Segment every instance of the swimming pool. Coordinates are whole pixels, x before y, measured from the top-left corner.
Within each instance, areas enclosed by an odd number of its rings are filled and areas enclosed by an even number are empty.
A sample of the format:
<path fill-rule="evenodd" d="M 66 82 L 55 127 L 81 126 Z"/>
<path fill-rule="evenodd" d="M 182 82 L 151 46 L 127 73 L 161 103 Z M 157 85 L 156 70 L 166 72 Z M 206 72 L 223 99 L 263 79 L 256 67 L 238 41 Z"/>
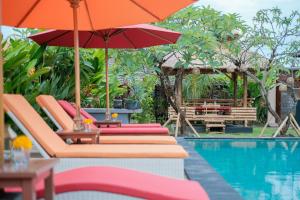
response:
<path fill-rule="evenodd" d="M 208 139 L 202 139 L 200 140 L 188 140 L 188 142 L 192 144 L 197 152 L 221 175 L 235 190 L 239 192 L 242 197 L 247 200 L 293 200 L 300 199 L 300 140 L 294 139 Z"/>

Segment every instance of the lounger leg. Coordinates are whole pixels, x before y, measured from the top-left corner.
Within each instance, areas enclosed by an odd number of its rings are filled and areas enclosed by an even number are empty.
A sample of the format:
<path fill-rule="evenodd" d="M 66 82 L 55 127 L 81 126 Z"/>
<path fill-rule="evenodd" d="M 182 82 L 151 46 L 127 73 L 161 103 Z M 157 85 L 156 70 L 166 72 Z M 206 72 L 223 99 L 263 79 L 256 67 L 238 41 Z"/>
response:
<path fill-rule="evenodd" d="M 45 180 L 45 199 L 48 200 L 53 200 L 54 198 L 54 192 L 53 194 L 54 189 L 53 174 L 53 170 L 54 169 L 50 170 L 49 175 Z"/>

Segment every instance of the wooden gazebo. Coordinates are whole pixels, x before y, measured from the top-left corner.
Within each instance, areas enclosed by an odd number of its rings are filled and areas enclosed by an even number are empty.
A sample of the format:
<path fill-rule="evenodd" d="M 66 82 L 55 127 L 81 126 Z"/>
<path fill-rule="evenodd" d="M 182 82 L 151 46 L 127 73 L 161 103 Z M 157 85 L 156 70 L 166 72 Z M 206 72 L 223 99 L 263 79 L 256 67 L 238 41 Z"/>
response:
<path fill-rule="evenodd" d="M 195 60 L 191 65 L 186 68 L 179 67 L 175 67 L 178 60 L 178 56 L 173 55 L 165 62 L 162 68 L 165 75 L 172 76 L 179 76 L 179 81 L 177 81 L 176 94 L 178 100 L 177 104 L 183 107 L 186 111 L 186 115 L 189 121 L 203 121 L 206 125 L 206 129 L 210 131 L 210 127 L 222 127 L 224 130 L 226 125 L 225 122 L 228 121 L 244 121 L 245 128 L 249 121 L 256 121 L 256 109 L 251 107 L 252 100 L 248 96 L 247 90 L 248 88 L 248 83 L 247 76 L 245 72 L 245 69 L 249 70 L 250 67 L 246 65 L 241 69 L 238 70 L 234 65 L 230 64 L 217 67 L 212 67 L 203 65 L 200 61 Z M 233 82 L 234 89 L 233 90 L 233 99 L 198 99 L 183 101 L 182 94 L 182 82 L 185 76 L 191 74 L 216 74 L 219 73 L 223 73 L 229 77 L 230 77 Z M 237 99 L 237 84 L 238 76 L 242 77 L 243 81 L 243 99 Z M 169 117 L 173 116 L 174 120 L 177 120 L 173 109 L 169 109 Z M 220 110 L 230 110 L 230 112 L 226 112 L 226 114 L 221 114 Z M 198 110 L 204 110 L 200 116 Z"/>

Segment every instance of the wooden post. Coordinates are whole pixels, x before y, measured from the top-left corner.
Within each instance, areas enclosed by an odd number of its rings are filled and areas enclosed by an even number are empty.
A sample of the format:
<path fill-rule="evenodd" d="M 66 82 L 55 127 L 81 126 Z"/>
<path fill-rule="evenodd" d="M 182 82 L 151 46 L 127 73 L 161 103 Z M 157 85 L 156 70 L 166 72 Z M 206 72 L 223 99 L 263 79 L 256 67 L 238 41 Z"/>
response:
<path fill-rule="evenodd" d="M 74 58 L 75 76 L 75 94 L 76 108 L 79 109 L 80 109 L 81 100 L 80 99 L 80 69 L 79 50 L 79 44 L 78 25 L 78 18 L 77 13 L 79 5 L 79 1 L 81 0 L 70 0 L 71 6 L 73 9 L 74 30 Z M 78 115 L 77 117 L 79 117 Z"/>
<path fill-rule="evenodd" d="M 243 73 L 243 107 L 247 107 L 248 105 L 247 106 L 248 102 L 247 100 L 248 94 L 247 90 L 248 88 L 248 84 L 247 77 L 246 73 Z M 244 122 L 245 127 L 247 127 L 248 123 L 248 122 L 246 119 Z"/>
<path fill-rule="evenodd" d="M 2 19 L 2 12 L 1 14 L 2 8 L 2 4 L 1 6 L 2 1 L 0 1 L 0 165 L 1 167 L 4 163 L 4 141 L 5 137 L 4 124 L 4 118 L 3 99 L 4 88 L 3 73 L 3 65 L 2 48 L 2 33 L 1 29 Z"/>
<path fill-rule="evenodd" d="M 232 73 L 233 88 L 233 95 L 234 101 L 233 106 L 236 107 L 237 105 L 237 73 L 235 72 Z"/>

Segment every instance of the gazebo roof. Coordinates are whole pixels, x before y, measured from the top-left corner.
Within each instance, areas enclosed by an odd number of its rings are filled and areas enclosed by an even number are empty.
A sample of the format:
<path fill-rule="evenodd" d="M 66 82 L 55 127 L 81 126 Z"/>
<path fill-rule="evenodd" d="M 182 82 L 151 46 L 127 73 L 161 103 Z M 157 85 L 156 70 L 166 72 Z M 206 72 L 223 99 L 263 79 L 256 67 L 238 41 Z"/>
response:
<path fill-rule="evenodd" d="M 192 61 L 192 62 L 188 67 L 183 69 L 176 66 L 176 64 L 179 60 L 181 56 L 182 55 L 177 54 L 170 56 L 166 56 L 168 57 L 167 61 L 163 64 L 162 69 L 164 73 L 170 76 L 175 75 L 177 74 L 178 70 L 183 70 L 183 74 L 187 75 L 188 74 L 216 74 L 221 72 L 222 73 L 229 73 L 238 72 L 237 67 L 231 63 L 225 64 L 221 66 L 215 67 L 209 66 L 204 64 L 199 60 L 196 59 Z M 249 65 L 245 65 L 241 67 L 245 69 L 247 69 L 251 67 Z M 239 70 L 242 71 L 244 70 Z"/>

